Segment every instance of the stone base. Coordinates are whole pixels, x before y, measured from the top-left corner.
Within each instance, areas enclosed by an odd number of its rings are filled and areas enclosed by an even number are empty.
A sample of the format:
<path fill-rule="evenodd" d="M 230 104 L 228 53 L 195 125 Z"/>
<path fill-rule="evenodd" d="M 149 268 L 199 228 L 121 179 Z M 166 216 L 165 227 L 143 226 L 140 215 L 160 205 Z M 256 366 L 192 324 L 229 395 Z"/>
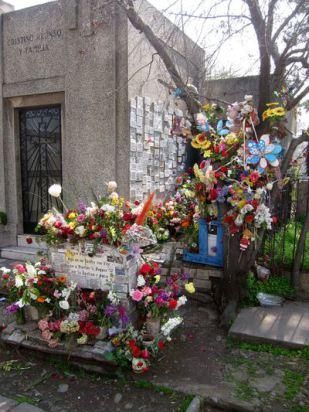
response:
<path fill-rule="evenodd" d="M 105 355 L 113 350 L 110 342 L 97 340 L 94 346 L 86 345 L 76 345 L 70 350 L 67 349 L 64 344 L 60 344 L 57 348 L 49 348 L 46 343 L 41 337 L 41 333 L 37 328 L 37 324 L 33 322 L 30 322 L 24 325 L 18 325 L 12 321 L 0 335 L 0 340 L 7 344 L 24 348 L 42 353 L 69 358 L 72 363 L 76 363 L 81 366 L 85 362 L 88 366 L 95 363 L 101 372 L 111 373 L 116 370 L 116 363 L 106 360 Z"/>

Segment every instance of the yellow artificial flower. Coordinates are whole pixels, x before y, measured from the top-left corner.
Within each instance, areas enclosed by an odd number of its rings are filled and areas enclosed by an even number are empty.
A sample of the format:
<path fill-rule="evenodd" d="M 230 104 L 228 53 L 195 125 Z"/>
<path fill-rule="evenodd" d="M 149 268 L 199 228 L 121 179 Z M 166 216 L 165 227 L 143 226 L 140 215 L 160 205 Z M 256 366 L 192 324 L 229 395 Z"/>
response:
<path fill-rule="evenodd" d="M 190 283 L 185 284 L 185 288 L 187 292 L 192 294 L 195 293 L 195 287 L 193 282 L 188 282 Z"/>
<path fill-rule="evenodd" d="M 279 116 L 285 116 L 286 112 L 284 108 L 282 107 L 276 107 L 278 108 L 274 108 L 273 111 L 274 115 Z"/>
<path fill-rule="evenodd" d="M 232 144 L 238 143 L 239 140 L 236 134 L 234 133 L 229 133 L 225 138 L 225 142 L 229 145 L 234 145 Z"/>
<path fill-rule="evenodd" d="M 238 206 L 239 209 L 243 209 L 241 208 L 247 204 L 247 200 L 244 199 L 240 201 L 237 206 Z"/>
<path fill-rule="evenodd" d="M 71 221 L 72 220 L 76 218 L 77 214 L 78 213 L 72 212 L 68 215 L 68 217 Z"/>
<path fill-rule="evenodd" d="M 200 148 L 200 144 L 196 142 L 195 138 L 194 140 L 192 140 L 191 144 L 193 148 L 199 149 Z"/>
<path fill-rule="evenodd" d="M 196 142 L 200 144 L 200 146 L 206 149 L 210 147 L 211 143 L 210 141 L 206 139 L 205 135 L 201 134 L 200 134 L 195 137 Z"/>
<path fill-rule="evenodd" d="M 77 222 L 71 222 L 67 225 L 71 228 L 69 229 L 75 229 L 77 225 Z"/>
<path fill-rule="evenodd" d="M 160 275 L 156 275 L 154 276 L 155 282 L 155 283 L 159 283 L 159 282 L 161 278 L 161 276 Z"/>
<path fill-rule="evenodd" d="M 269 102 L 271 103 L 266 103 L 267 108 L 268 107 L 276 106 L 280 103 L 276 102 Z"/>
<path fill-rule="evenodd" d="M 212 153 L 212 151 L 210 150 L 205 150 L 203 155 L 205 159 L 206 158 L 211 157 Z"/>

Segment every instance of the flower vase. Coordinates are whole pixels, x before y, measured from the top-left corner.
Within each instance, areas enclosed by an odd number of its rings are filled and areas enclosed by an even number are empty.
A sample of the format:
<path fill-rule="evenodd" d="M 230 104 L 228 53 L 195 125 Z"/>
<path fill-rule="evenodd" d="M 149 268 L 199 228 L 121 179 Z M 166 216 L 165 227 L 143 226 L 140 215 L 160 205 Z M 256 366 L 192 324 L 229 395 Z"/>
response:
<path fill-rule="evenodd" d="M 160 332 L 160 318 L 151 318 L 146 320 L 146 329 L 148 334 L 154 337 L 156 337 Z"/>
<path fill-rule="evenodd" d="M 148 347 L 147 348 L 152 346 L 154 342 L 155 338 L 151 335 L 145 334 L 143 337 L 143 343 L 144 347 Z"/>
<path fill-rule="evenodd" d="M 105 327 L 100 327 L 100 332 L 96 337 L 97 340 L 104 340 L 107 336 L 107 328 Z"/>
<path fill-rule="evenodd" d="M 38 321 L 40 319 L 39 314 L 39 312 L 37 308 L 31 305 L 26 307 L 26 319 L 29 321 Z"/>
<path fill-rule="evenodd" d="M 25 311 L 24 308 L 21 308 L 16 312 L 15 316 L 16 320 L 16 324 L 18 325 L 22 325 L 26 323 L 25 315 Z"/>

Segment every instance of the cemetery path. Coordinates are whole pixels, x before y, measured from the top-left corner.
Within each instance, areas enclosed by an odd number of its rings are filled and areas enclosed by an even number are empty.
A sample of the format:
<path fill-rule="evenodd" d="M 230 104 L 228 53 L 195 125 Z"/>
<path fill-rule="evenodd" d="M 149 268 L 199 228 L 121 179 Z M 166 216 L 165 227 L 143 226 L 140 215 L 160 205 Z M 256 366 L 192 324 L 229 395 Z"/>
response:
<path fill-rule="evenodd" d="M 0 395 L 15 399 L 19 402 L 28 402 L 50 412 L 72 412 L 78 410 L 116 412 L 129 410 L 162 412 L 185 411 L 185 406 L 191 398 L 187 394 L 203 396 L 209 406 L 204 406 L 203 412 L 214 412 L 220 410 L 290 412 L 308 412 L 309 386 L 309 361 L 304 358 L 277 356 L 271 353 L 257 352 L 230 346 L 224 331 L 218 325 L 218 319 L 214 308 L 210 303 L 202 305 L 195 302 L 185 308 L 183 315 L 185 320 L 171 344 L 164 349 L 158 362 L 153 364 L 149 372 L 143 376 L 130 374 L 116 378 L 95 374 L 90 374 L 82 370 L 70 367 L 66 361 L 56 361 L 45 355 L 41 356 L 25 350 L 0 346 Z"/>

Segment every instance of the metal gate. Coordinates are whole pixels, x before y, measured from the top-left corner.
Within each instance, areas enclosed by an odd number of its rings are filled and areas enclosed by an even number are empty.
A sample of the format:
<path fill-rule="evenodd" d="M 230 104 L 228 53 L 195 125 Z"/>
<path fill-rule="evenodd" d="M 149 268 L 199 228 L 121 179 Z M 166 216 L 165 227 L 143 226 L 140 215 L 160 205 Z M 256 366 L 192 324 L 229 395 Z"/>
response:
<path fill-rule="evenodd" d="M 25 109 L 20 110 L 20 142 L 21 164 L 21 176 L 23 208 L 23 221 L 25 233 L 33 233 L 36 225 L 41 216 L 54 206 L 61 207 L 61 205 L 55 204 L 55 199 L 51 198 L 48 192 L 48 187 L 54 183 L 62 183 L 61 139 L 61 106 L 45 107 Z"/>

